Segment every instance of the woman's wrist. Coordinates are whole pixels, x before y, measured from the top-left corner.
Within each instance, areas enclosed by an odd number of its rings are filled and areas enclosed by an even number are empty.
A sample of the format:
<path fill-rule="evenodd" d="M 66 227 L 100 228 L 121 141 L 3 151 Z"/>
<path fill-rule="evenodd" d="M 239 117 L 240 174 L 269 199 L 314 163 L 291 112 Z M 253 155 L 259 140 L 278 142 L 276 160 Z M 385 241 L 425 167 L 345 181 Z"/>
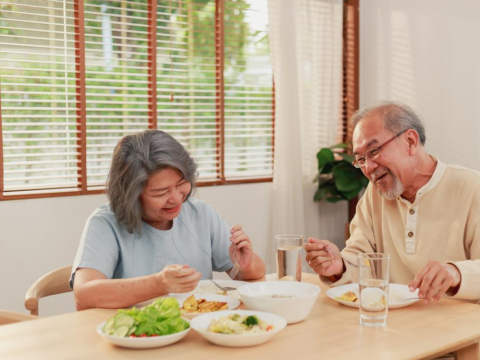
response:
<path fill-rule="evenodd" d="M 265 266 L 263 262 L 260 258 L 255 255 L 254 255 L 252 259 L 251 263 L 247 271 L 240 271 L 238 277 L 241 280 L 254 280 L 259 279 L 265 276 Z"/>
<path fill-rule="evenodd" d="M 153 275 L 154 277 L 156 287 L 158 294 L 159 295 L 163 295 L 168 294 L 168 292 L 165 285 L 163 277 L 163 275 L 161 272 Z"/>

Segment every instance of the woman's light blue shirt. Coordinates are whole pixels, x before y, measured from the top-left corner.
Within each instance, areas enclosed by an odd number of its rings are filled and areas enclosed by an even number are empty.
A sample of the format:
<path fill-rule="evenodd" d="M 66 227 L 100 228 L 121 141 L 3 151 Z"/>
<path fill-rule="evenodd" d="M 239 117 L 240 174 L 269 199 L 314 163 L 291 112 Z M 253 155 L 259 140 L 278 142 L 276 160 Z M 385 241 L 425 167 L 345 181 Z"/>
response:
<path fill-rule="evenodd" d="M 223 272 L 233 267 L 228 250 L 231 243 L 229 239 L 231 226 L 217 214 L 215 210 L 201 200 L 191 198 L 182 205 L 182 209 L 178 217 L 174 219 L 172 228 L 166 231 L 155 229 L 143 221 L 143 230 L 141 234 L 136 233 L 130 234 L 123 226 L 119 224 L 108 204 L 100 206 L 89 218 L 84 229 L 72 270 L 69 287 L 73 288 L 75 273 L 78 268 L 88 268 L 100 271 L 108 278 L 131 278 L 158 273 L 166 266 L 172 264 L 186 264 L 202 273 L 202 279 L 212 279 L 212 271 Z"/>

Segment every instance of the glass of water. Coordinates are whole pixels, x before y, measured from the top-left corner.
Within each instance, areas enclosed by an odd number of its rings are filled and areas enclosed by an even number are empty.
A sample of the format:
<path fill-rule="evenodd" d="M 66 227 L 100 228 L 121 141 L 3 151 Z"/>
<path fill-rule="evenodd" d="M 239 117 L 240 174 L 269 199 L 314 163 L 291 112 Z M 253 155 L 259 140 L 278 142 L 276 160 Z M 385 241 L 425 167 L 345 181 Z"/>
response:
<path fill-rule="evenodd" d="M 275 236 L 277 257 L 277 272 L 278 280 L 301 281 L 302 265 L 302 256 L 303 236 L 295 234 L 286 234 L 284 235 L 279 235 Z"/>
<path fill-rule="evenodd" d="M 385 327 L 387 322 L 389 291 L 389 279 L 390 255 L 381 253 L 364 253 L 358 255 L 359 281 L 359 292 L 360 324 L 366 326 Z"/>

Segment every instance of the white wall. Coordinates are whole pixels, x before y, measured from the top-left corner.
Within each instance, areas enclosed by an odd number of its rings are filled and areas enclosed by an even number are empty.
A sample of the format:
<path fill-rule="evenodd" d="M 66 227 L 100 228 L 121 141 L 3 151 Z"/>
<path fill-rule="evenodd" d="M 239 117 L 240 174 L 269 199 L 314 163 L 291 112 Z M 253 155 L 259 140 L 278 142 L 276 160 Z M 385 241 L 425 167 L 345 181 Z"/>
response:
<path fill-rule="evenodd" d="M 26 291 L 34 281 L 51 270 L 72 264 L 75 256 L 79 240 L 86 220 L 96 207 L 108 201 L 104 195 L 80 196 L 27 200 L 0 201 L 0 309 L 21 312 L 26 312 L 23 304 Z M 197 189 L 196 196 L 208 202 L 230 223 L 242 223 L 253 242 L 255 251 L 262 258 L 266 258 L 267 243 L 272 237 L 270 233 L 271 195 L 272 183 L 204 187 Z M 343 227 L 346 220 L 346 207 L 341 205 L 337 206 L 325 203 L 313 203 L 313 187 L 305 194 L 306 212 L 309 226 L 307 236 L 329 238 L 341 244 L 343 240 Z M 74 311 L 74 306 L 72 293 L 43 298 L 40 302 L 40 315 L 46 316 Z M 270 263 L 268 272 L 274 271 L 274 267 Z"/>
<path fill-rule="evenodd" d="M 362 0 L 360 4 L 360 101 L 362 106 L 369 105 L 379 100 L 386 99 L 403 101 L 413 107 L 425 122 L 427 135 L 426 149 L 445 163 L 452 163 L 480 170 L 480 70 L 480 1 L 428 0 Z"/>

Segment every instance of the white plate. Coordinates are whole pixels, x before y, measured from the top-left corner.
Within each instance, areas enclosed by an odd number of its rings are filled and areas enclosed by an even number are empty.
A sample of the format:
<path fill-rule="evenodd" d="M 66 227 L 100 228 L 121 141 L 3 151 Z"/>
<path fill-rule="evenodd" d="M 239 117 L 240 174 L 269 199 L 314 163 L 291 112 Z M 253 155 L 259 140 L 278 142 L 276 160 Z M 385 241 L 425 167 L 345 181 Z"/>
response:
<path fill-rule="evenodd" d="M 226 310 L 231 310 L 235 309 L 240 305 L 240 301 L 232 297 L 223 295 L 209 294 L 186 293 L 184 294 L 170 294 L 164 297 L 170 297 L 174 298 L 178 301 L 180 308 L 183 307 L 183 303 L 189 296 L 193 294 L 197 300 L 201 299 L 205 299 L 207 301 L 211 301 L 226 302 L 228 306 Z M 182 313 L 182 317 L 191 319 L 192 318 L 205 313 Z M 134 305 L 138 308 L 151 304 L 155 299 L 151 299 L 141 303 Z"/>
<path fill-rule="evenodd" d="M 236 310 L 232 311 L 224 311 L 206 314 L 194 318 L 191 322 L 191 327 L 206 339 L 215 344 L 228 347 L 245 347 L 258 345 L 267 342 L 282 330 L 287 324 L 286 320 L 280 316 L 264 312 L 245 310 Z M 273 326 L 273 330 L 264 333 L 252 334 L 246 334 L 242 335 L 238 334 L 223 334 L 211 332 L 207 330 L 212 320 L 235 313 L 241 315 L 255 315 L 260 319 Z"/>
<path fill-rule="evenodd" d="M 141 348 L 143 349 L 160 347 L 172 344 L 179 341 L 185 337 L 189 331 L 190 331 L 191 327 L 181 332 L 168 335 L 161 336 L 136 338 L 132 337 L 119 337 L 111 335 L 105 334 L 102 330 L 106 322 L 106 321 L 97 326 L 97 333 L 104 339 L 108 342 L 121 347 L 132 348 Z M 190 320 L 184 319 L 188 322 Z"/>
<path fill-rule="evenodd" d="M 399 284 L 389 284 L 389 309 L 393 309 L 405 307 L 410 305 L 418 301 L 417 299 L 409 300 L 402 300 L 404 299 L 418 297 L 418 289 L 414 292 L 410 292 L 407 285 Z M 354 292 L 358 298 L 359 291 L 359 287 L 358 283 L 352 283 L 354 284 L 349 284 L 333 287 L 326 291 L 326 295 L 332 299 L 344 305 L 357 308 L 359 307 L 358 302 L 351 302 L 340 300 L 334 297 L 339 297 L 348 291 Z"/>
<path fill-rule="evenodd" d="M 194 293 L 194 295 L 197 300 L 201 299 L 205 299 L 207 301 L 211 301 L 226 302 L 228 307 L 223 311 L 228 310 L 232 310 L 238 308 L 240 304 L 240 301 L 232 297 L 223 295 L 209 294 L 200 294 Z M 180 294 L 178 295 L 170 295 L 178 300 L 180 307 L 183 307 L 183 303 L 191 294 Z M 182 317 L 192 318 L 207 313 L 203 313 L 197 312 L 199 313 L 182 313 Z"/>
<path fill-rule="evenodd" d="M 223 295 L 222 291 L 215 286 L 210 280 L 200 280 L 198 285 L 196 289 L 190 293 L 201 294 L 216 294 Z M 215 282 L 222 286 L 228 286 L 237 288 L 243 285 L 250 284 L 246 282 L 234 280 L 215 280 Z M 236 290 L 231 291 L 227 291 L 226 295 L 234 298 L 240 301 L 240 296 Z"/>

